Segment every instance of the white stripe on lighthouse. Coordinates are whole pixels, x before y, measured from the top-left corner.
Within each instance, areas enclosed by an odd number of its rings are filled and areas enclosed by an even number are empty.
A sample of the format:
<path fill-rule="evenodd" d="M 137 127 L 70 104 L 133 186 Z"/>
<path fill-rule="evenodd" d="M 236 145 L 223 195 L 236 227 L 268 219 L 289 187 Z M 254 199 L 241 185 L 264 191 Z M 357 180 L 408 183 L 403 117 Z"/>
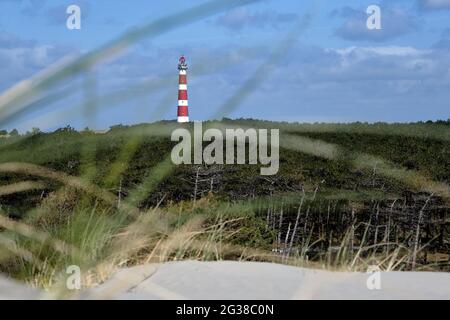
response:
<path fill-rule="evenodd" d="M 187 84 L 179 84 L 179 90 L 187 90 Z"/>
<path fill-rule="evenodd" d="M 178 100 L 178 106 L 188 106 L 188 100 Z"/>
<path fill-rule="evenodd" d="M 187 74 L 186 70 L 180 70 L 179 73 L 181 75 L 186 75 Z"/>
<path fill-rule="evenodd" d="M 190 122 L 189 121 L 189 117 L 185 116 L 178 116 L 177 122 L 178 121 L 180 123 Z"/>

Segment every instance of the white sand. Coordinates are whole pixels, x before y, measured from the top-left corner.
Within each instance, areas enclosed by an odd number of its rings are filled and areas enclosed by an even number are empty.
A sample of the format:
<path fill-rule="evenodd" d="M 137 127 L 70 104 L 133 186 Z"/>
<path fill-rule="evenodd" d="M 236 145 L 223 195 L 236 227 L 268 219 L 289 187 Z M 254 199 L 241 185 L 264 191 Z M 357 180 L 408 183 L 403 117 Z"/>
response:
<path fill-rule="evenodd" d="M 244 262 L 206 262 L 184 261 L 153 265 L 145 265 L 121 270 L 112 276 L 110 280 L 98 287 L 80 293 L 77 298 L 84 299 L 236 299 L 384 299 L 450 299 L 450 273 L 414 272 L 390 272 L 380 273 L 380 290 L 369 290 L 366 283 L 370 275 L 365 273 L 334 272 L 300 268 L 268 263 Z M 43 294 L 0 276 L 0 299 L 28 299 L 47 298 Z"/>
<path fill-rule="evenodd" d="M 92 291 L 90 298 L 139 299 L 450 299 L 450 273 L 412 272 L 380 272 L 381 289 L 369 290 L 366 283 L 370 275 L 365 273 L 333 272 L 293 267 L 278 264 L 247 262 L 205 262 L 185 261 L 154 265 L 142 266 L 123 270 L 113 276 L 110 281 Z"/>
<path fill-rule="evenodd" d="M 37 299 L 39 295 L 38 292 L 24 285 L 18 283 L 0 275 L 0 300 L 26 300 Z"/>

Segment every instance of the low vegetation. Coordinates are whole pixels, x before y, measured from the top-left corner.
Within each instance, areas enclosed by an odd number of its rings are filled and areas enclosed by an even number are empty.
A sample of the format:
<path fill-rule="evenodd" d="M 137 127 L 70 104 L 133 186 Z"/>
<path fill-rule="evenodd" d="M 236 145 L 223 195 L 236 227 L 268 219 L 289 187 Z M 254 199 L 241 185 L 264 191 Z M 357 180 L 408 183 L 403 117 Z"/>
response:
<path fill-rule="evenodd" d="M 368 266 L 376 265 L 385 270 L 435 270 L 450 271 L 449 205 L 450 197 L 450 128 L 448 122 L 403 124 L 298 124 L 261 121 L 247 119 L 235 120 L 225 119 L 208 125 L 280 129 L 280 170 L 276 176 L 260 176 L 259 166 L 241 165 L 172 165 L 169 156 L 174 143 L 170 141 L 170 133 L 178 124 L 168 121 L 132 126 L 116 126 L 106 133 L 98 134 L 87 129 L 79 132 L 69 127 L 48 134 L 35 130 L 27 135 L 11 134 L 0 139 L 0 271 L 39 287 L 60 289 L 68 265 L 82 266 L 84 286 L 90 286 L 101 282 L 117 268 L 143 263 L 185 259 L 212 260 L 226 259 L 267 261 L 337 270 L 367 271 Z"/>

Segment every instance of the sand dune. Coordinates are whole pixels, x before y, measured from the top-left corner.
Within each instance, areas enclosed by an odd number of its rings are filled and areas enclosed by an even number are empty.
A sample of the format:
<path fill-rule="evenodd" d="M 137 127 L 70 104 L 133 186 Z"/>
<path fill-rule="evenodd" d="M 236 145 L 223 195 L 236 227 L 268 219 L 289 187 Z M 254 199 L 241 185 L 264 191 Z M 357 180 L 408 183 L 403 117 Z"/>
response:
<path fill-rule="evenodd" d="M 110 280 L 92 292 L 93 296 L 112 297 L 116 299 L 450 299 L 450 273 L 413 272 L 380 272 L 380 289 L 368 289 L 367 283 L 370 273 L 334 272 L 301 268 L 269 263 L 243 262 L 207 262 L 185 261 L 168 263 L 157 265 L 141 266 L 123 270 L 114 275 Z M 128 280 L 128 288 L 125 287 Z"/>
<path fill-rule="evenodd" d="M 79 293 L 77 299 L 224 299 L 228 300 L 253 299 L 401 299 L 450 299 L 450 273 L 416 272 L 380 272 L 379 277 L 379 289 L 373 287 L 374 282 L 367 283 L 372 274 L 349 272 L 335 272 L 294 267 L 269 263 L 221 261 L 213 262 L 184 261 L 140 266 L 120 270 L 102 285 Z M 8 279 L 0 277 L 0 299 L 32 299 L 45 298 L 45 295 Z"/>

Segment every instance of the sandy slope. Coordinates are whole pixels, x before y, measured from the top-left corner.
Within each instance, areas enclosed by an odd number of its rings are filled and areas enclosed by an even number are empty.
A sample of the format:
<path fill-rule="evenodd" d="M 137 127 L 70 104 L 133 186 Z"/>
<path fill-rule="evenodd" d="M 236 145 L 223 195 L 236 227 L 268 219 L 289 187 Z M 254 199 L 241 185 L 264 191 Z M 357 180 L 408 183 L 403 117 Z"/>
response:
<path fill-rule="evenodd" d="M 39 293 L 36 291 L 25 286 L 0 275 L 0 300 L 6 300 L 11 299 L 20 300 L 35 299 L 39 297 Z"/>
<path fill-rule="evenodd" d="M 90 297 L 124 299 L 450 299 L 450 273 L 406 272 L 389 272 L 380 274 L 381 290 L 369 290 L 366 283 L 369 275 L 364 273 L 356 273 L 332 272 L 292 267 L 278 264 L 246 262 L 205 262 L 185 261 L 154 265 L 142 266 L 123 270 L 114 275 L 110 281 L 92 291 Z"/>
<path fill-rule="evenodd" d="M 380 274 L 381 290 L 369 290 L 366 283 L 369 275 L 364 273 L 334 272 L 292 267 L 278 264 L 249 262 L 206 262 L 184 261 L 153 265 L 145 265 L 121 270 L 112 276 L 110 280 L 98 287 L 80 293 L 77 298 L 84 299 L 450 299 L 450 273 L 408 272 L 389 272 Z M 0 299 L 24 299 L 47 298 L 43 294 L 0 276 Z"/>

